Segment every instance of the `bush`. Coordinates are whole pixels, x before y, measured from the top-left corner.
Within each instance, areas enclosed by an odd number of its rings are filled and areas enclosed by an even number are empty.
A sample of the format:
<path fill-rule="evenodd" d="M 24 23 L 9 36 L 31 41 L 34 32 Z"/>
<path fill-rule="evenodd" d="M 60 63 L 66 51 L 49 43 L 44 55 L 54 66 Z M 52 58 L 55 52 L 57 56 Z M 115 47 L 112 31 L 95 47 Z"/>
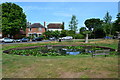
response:
<path fill-rule="evenodd" d="M 76 39 L 84 39 L 84 35 L 80 34 L 75 34 L 74 37 Z"/>

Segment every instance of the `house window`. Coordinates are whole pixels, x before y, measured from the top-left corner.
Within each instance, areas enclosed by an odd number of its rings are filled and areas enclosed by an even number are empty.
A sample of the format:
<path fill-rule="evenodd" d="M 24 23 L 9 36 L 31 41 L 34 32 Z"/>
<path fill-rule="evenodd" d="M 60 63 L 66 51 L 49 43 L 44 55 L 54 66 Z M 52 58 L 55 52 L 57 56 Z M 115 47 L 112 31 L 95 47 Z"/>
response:
<path fill-rule="evenodd" d="M 29 31 L 32 31 L 32 28 L 29 28 Z"/>
<path fill-rule="evenodd" d="M 42 28 L 39 28 L 39 31 L 42 31 Z"/>

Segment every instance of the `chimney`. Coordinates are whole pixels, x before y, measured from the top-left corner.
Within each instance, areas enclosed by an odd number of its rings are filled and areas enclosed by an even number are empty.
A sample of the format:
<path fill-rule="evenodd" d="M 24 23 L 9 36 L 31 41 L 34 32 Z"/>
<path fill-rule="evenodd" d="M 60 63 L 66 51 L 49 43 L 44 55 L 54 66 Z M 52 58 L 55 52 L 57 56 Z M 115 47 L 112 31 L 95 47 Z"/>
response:
<path fill-rule="evenodd" d="M 46 22 L 44 20 L 44 27 L 46 27 Z"/>

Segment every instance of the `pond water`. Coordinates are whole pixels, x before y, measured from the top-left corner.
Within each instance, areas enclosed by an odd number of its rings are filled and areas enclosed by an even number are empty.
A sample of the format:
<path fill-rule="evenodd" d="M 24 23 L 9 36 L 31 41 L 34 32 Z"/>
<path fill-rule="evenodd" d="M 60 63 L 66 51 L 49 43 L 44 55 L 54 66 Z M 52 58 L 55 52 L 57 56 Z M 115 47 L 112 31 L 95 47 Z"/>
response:
<path fill-rule="evenodd" d="M 46 51 L 45 49 L 46 53 L 48 52 L 52 52 L 59 53 L 63 55 L 63 54 L 68 55 L 75 55 L 83 53 L 92 53 L 93 52 L 93 48 L 89 47 L 73 46 L 57 46 L 53 47 L 46 47 Z M 101 48 L 97 48 L 95 49 L 99 49 Z M 44 52 L 43 50 L 42 52 Z"/>
<path fill-rule="evenodd" d="M 45 47 L 40 47 L 32 49 L 17 50 L 12 50 L 8 53 L 10 54 L 14 54 L 27 56 L 31 55 L 36 56 L 40 55 L 43 56 L 54 56 L 67 55 L 71 55 L 86 54 L 90 54 L 96 50 L 101 50 L 101 48 L 90 47 L 76 46 L 47 46 Z"/>

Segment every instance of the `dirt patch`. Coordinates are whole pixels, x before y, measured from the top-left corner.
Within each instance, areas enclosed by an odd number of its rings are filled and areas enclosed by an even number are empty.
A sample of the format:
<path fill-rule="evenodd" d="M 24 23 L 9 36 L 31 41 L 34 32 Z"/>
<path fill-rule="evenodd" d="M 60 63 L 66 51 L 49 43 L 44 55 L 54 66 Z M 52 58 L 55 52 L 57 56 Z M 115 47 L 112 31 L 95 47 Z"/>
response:
<path fill-rule="evenodd" d="M 81 77 L 79 76 L 84 74 L 84 72 L 75 73 L 71 72 L 63 72 L 59 73 L 60 75 L 59 79 L 60 78 L 79 78 Z"/>

